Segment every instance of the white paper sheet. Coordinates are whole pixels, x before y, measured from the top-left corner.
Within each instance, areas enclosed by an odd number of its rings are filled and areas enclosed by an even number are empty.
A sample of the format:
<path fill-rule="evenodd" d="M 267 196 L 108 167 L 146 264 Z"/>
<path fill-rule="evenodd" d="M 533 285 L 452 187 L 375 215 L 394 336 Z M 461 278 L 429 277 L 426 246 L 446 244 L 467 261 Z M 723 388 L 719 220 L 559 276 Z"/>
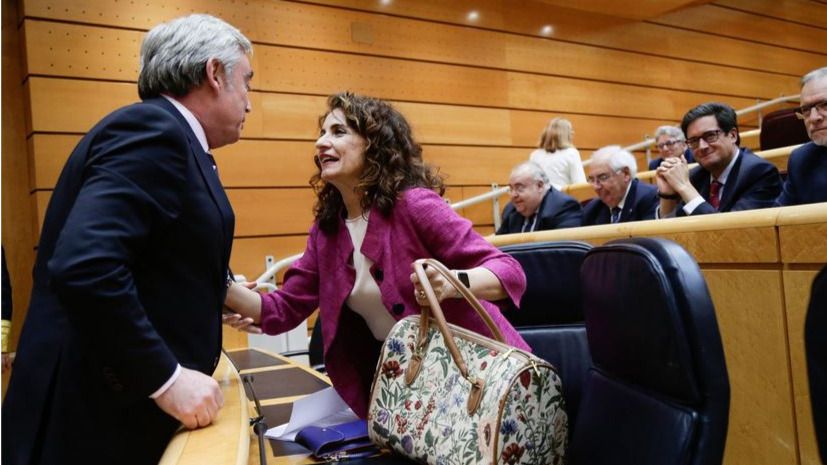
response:
<path fill-rule="evenodd" d="M 329 426 L 359 419 L 333 388 L 329 387 L 307 396 L 294 402 L 289 423 L 268 429 L 265 434 L 266 438 L 293 441 L 298 431 L 307 426 Z"/>

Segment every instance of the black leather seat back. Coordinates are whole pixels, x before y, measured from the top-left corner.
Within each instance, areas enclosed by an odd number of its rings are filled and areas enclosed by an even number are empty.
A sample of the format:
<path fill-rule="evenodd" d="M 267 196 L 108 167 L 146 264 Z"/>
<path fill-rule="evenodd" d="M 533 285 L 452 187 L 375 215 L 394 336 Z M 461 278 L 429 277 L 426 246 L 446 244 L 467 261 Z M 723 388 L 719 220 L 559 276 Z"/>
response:
<path fill-rule="evenodd" d="M 522 266 L 527 279 L 527 288 L 521 300 L 519 309 L 508 309 L 503 314 L 515 327 L 583 322 L 583 316 L 580 295 L 579 269 L 586 254 L 592 246 L 584 242 L 568 241 L 556 241 L 513 245 L 502 247 L 503 251 L 513 256 Z"/>
<path fill-rule="evenodd" d="M 638 465 L 674 463 L 698 465 L 720 463 L 723 456 L 729 409 L 729 385 L 722 345 L 712 302 L 702 275 L 694 259 L 676 243 L 662 239 L 634 238 L 610 242 L 589 252 L 580 271 L 585 321 L 593 365 L 586 378 L 570 451 L 571 462 L 577 464 L 633 464 Z"/>
<path fill-rule="evenodd" d="M 591 362 L 583 319 L 579 279 L 580 267 L 591 245 L 583 242 L 565 241 L 554 241 L 506 246 L 501 249 L 520 261 L 527 279 L 527 287 L 518 309 L 505 310 L 504 314 L 517 329 L 536 355 L 550 362 L 557 368 L 563 384 L 563 391 L 569 422 L 573 425 L 576 418 L 582 390 L 583 380 Z"/>
<path fill-rule="evenodd" d="M 795 145 L 805 143 L 810 141 L 803 121 L 798 119 L 795 115 L 796 108 L 787 108 L 774 111 L 769 113 L 762 118 L 761 127 L 761 132 L 759 138 L 760 150 L 767 150 Z"/>
<path fill-rule="evenodd" d="M 822 462 L 827 463 L 827 267 L 824 267 L 813 281 L 810 300 L 807 312 L 805 326 L 805 343 L 810 393 L 815 433 Z"/>

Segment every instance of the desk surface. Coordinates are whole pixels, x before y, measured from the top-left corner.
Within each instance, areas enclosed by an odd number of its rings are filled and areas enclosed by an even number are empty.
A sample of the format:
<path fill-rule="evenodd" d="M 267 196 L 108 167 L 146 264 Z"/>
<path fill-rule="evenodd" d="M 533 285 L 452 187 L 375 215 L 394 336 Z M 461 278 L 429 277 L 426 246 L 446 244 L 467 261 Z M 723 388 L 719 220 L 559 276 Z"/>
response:
<path fill-rule="evenodd" d="M 251 376 L 253 388 L 261 406 L 262 413 L 269 428 L 288 422 L 292 411 L 293 401 L 329 386 L 330 382 L 326 376 L 282 356 L 257 349 L 239 349 L 228 351 L 222 357 L 213 377 L 218 380 L 224 394 L 225 404 L 213 425 L 197 430 L 180 430 L 170 443 L 159 465 L 236 465 L 259 464 L 259 453 L 258 440 L 249 424 L 249 416 L 255 416 L 255 408 L 252 395 L 247 385 L 241 381 L 241 376 Z M 311 458 L 308 450 L 298 444 L 284 441 L 266 440 L 268 465 L 301 465 L 319 463 Z M 412 463 L 401 457 L 382 456 L 368 459 L 347 461 L 349 465 L 406 465 Z"/>

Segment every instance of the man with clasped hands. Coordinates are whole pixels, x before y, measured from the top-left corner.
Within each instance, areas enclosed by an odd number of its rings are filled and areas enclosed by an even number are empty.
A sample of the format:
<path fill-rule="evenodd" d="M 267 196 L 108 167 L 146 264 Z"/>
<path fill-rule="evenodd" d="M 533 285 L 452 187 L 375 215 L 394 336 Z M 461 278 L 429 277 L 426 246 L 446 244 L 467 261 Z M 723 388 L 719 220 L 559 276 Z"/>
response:
<path fill-rule="evenodd" d="M 220 388 L 212 376 L 221 348 L 221 312 L 226 293 L 229 259 L 235 218 L 208 150 L 238 141 L 249 103 L 251 42 L 234 27 L 209 15 L 192 15 L 154 27 L 143 40 L 138 90 L 143 101 L 114 111 L 90 130 L 70 155 L 52 195 L 40 237 L 31 302 L 19 344 L 15 366 L 3 407 L 3 465 L 99 463 L 156 464 L 180 423 L 189 429 L 210 425 L 223 403 Z"/>

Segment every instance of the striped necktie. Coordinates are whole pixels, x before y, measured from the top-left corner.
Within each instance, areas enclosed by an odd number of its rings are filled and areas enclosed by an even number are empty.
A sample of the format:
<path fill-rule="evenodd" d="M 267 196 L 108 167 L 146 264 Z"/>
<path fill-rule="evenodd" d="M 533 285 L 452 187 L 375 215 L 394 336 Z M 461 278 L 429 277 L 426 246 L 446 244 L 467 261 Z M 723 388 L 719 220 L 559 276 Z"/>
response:
<path fill-rule="evenodd" d="M 611 210 L 611 223 L 615 223 L 619 222 L 620 217 L 621 213 L 621 209 L 618 207 L 613 207 Z"/>

